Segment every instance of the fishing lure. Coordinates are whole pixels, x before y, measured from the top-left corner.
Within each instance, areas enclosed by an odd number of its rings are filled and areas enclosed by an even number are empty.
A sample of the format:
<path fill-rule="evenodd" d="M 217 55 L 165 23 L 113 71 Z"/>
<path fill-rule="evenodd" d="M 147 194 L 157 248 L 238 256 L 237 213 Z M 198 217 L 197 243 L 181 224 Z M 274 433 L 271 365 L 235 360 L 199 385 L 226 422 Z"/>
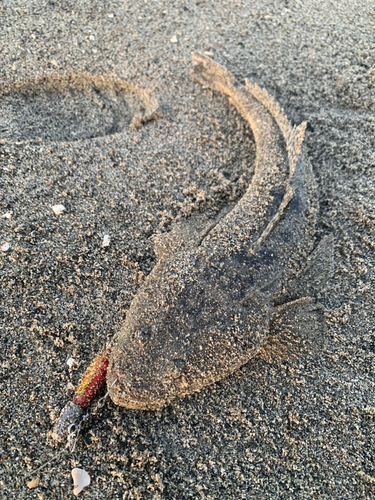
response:
<path fill-rule="evenodd" d="M 62 412 L 58 421 L 54 428 L 52 435 L 53 439 L 60 441 L 62 437 L 66 437 L 70 430 L 77 426 L 79 422 L 83 419 L 86 409 L 90 404 L 93 399 L 106 379 L 110 350 L 106 350 L 95 357 L 89 366 L 76 389 L 73 400 L 67 404 Z"/>
<path fill-rule="evenodd" d="M 193 78 L 205 86 L 228 96 L 230 101 L 252 128 L 256 146 L 255 170 L 251 184 L 244 195 L 229 213 L 195 237 L 158 251 L 158 262 L 131 303 L 125 322 L 111 351 L 96 358 L 78 388 L 73 401 L 64 410 L 52 433 L 56 440 L 63 439 L 69 427 L 82 414 L 82 409 L 92 398 L 100 382 L 106 378 L 109 395 L 116 404 L 132 409 L 154 410 L 228 376 L 257 354 L 266 340 L 273 311 L 288 284 L 312 251 L 317 209 L 314 179 L 310 163 L 301 151 L 306 123 L 293 127 L 282 110 L 264 90 L 246 81 L 246 86 L 241 86 L 226 69 L 202 54 L 193 53 Z"/>

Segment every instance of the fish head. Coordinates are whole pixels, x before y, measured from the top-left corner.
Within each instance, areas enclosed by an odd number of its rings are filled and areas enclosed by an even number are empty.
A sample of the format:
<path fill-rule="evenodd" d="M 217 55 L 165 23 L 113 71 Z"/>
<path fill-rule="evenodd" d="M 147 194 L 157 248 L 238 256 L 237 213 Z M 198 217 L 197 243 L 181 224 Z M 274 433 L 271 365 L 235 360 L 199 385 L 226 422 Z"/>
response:
<path fill-rule="evenodd" d="M 112 348 L 107 377 L 107 384 L 110 396 L 116 404 L 134 409 L 159 409 L 174 399 L 196 391 L 224 377 L 238 368 L 257 353 L 268 331 L 269 307 L 262 294 L 253 293 L 244 301 L 244 294 L 239 276 L 230 276 L 229 269 L 199 266 L 195 261 L 188 266 L 186 258 L 183 262 L 165 263 L 151 273 L 144 285 L 134 298 L 116 344 Z"/>

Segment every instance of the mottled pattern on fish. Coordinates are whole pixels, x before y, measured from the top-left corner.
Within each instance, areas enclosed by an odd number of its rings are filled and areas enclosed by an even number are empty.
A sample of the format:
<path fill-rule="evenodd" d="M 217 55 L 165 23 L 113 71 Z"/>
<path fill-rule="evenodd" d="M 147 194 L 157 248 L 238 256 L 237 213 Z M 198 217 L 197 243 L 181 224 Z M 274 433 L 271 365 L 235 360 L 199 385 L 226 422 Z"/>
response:
<path fill-rule="evenodd" d="M 227 376 L 257 354 L 266 340 L 274 305 L 313 248 L 313 238 L 317 208 L 314 192 L 314 181 L 310 164 L 301 152 L 305 123 L 293 128 L 283 112 L 265 91 L 246 82 L 246 87 L 239 85 L 229 72 L 206 56 L 195 53 L 193 76 L 197 81 L 214 90 L 225 94 L 252 128 L 256 144 L 256 158 L 255 171 L 251 184 L 243 197 L 227 215 L 175 252 L 162 256 L 133 300 L 117 342 L 112 349 L 107 378 L 110 396 L 116 404 L 135 409 L 158 409 L 174 399 L 196 391 Z"/>

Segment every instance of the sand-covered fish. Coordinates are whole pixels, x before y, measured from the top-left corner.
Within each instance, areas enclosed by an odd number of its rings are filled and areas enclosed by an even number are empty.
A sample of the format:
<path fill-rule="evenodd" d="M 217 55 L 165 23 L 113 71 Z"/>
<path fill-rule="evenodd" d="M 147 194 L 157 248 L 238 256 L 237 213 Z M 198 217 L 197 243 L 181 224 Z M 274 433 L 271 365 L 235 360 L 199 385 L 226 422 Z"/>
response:
<path fill-rule="evenodd" d="M 54 438 L 61 439 L 68 425 L 76 419 L 90 401 L 100 382 L 106 377 L 109 395 L 116 404 L 132 409 L 147 410 L 159 409 L 170 402 L 224 378 L 247 362 L 258 353 L 266 340 L 275 304 L 312 250 L 317 210 L 314 179 L 309 161 L 301 151 L 306 124 L 293 127 L 282 110 L 264 90 L 247 82 L 245 86 L 240 85 L 226 69 L 202 54 L 193 53 L 193 78 L 203 85 L 228 96 L 230 101 L 252 128 L 256 146 L 255 170 L 251 184 L 244 195 L 229 213 L 183 244 L 159 254 L 158 262 L 133 300 L 115 345 L 92 365 L 78 389 L 74 401 L 66 407 L 54 429 Z"/>

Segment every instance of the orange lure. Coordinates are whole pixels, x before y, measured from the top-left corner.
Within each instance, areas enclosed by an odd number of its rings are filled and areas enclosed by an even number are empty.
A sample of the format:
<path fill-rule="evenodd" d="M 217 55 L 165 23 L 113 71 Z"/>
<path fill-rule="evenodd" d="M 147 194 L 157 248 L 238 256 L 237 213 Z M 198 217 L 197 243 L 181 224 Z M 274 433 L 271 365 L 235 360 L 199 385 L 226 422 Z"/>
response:
<path fill-rule="evenodd" d="M 58 420 L 53 429 L 52 434 L 53 439 L 59 441 L 66 439 L 73 428 L 78 427 L 83 418 L 84 410 L 91 402 L 106 379 L 107 370 L 109 362 L 110 350 L 105 350 L 95 358 L 86 371 L 76 390 L 73 401 L 69 402 L 62 411 Z"/>
<path fill-rule="evenodd" d="M 109 362 L 109 350 L 106 350 L 95 358 L 86 371 L 82 379 L 77 388 L 72 402 L 83 409 L 88 406 L 106 379 L 107 369 Z"/>

